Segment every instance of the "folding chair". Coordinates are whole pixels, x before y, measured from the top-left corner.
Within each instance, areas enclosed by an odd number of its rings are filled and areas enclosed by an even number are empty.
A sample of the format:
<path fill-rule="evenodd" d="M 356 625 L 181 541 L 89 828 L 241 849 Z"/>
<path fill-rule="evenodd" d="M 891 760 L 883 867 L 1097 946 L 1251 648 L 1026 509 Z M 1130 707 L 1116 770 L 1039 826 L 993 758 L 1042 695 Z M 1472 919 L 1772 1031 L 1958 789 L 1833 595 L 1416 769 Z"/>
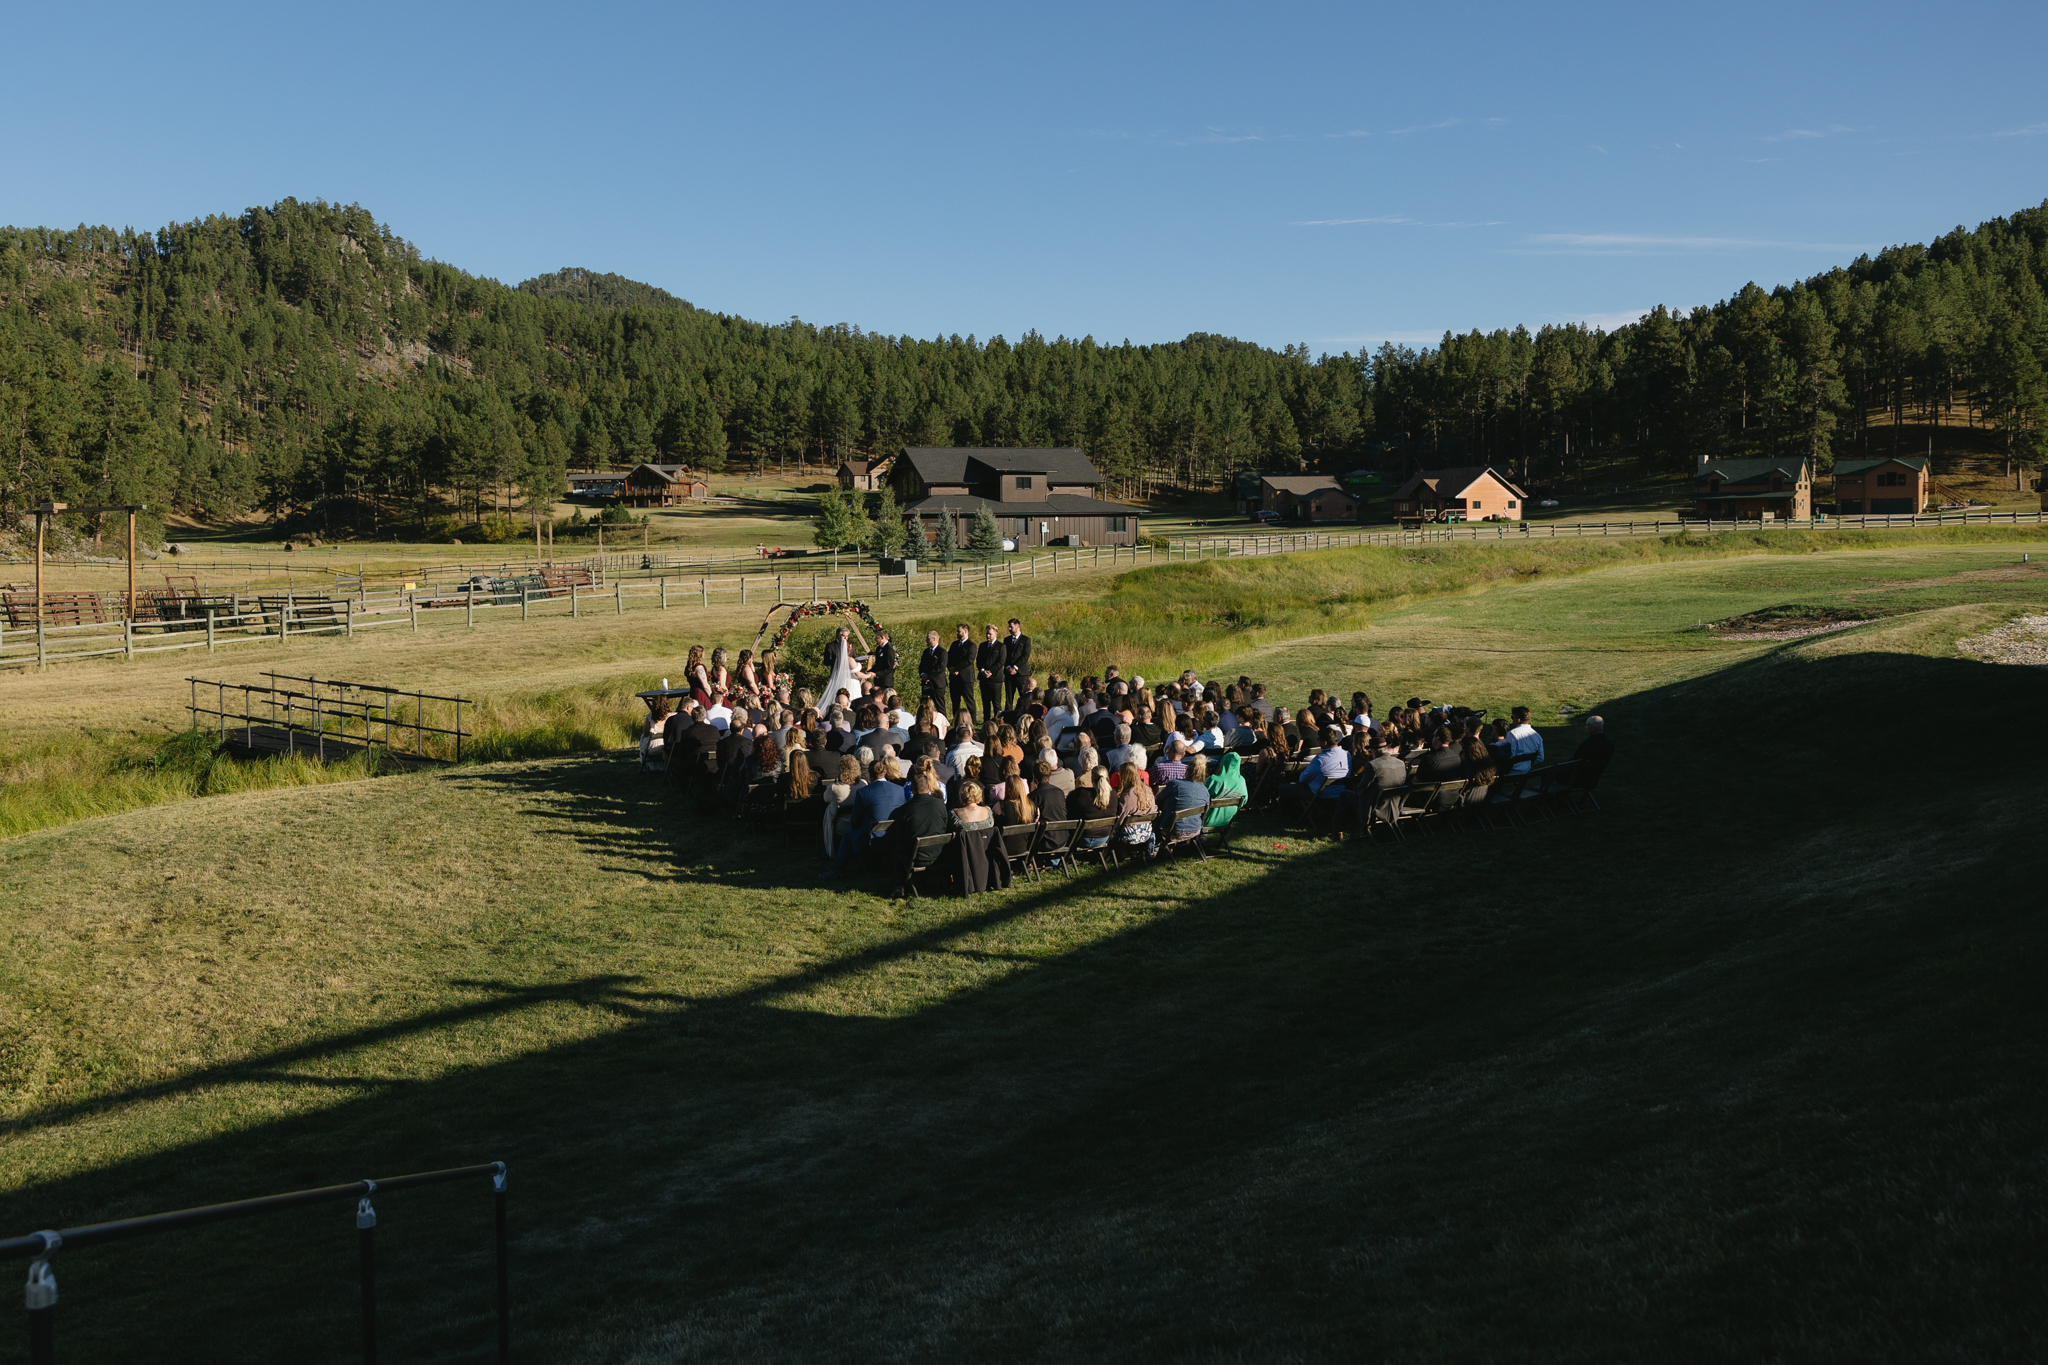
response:
<path fill-rule="evenodd" d="M 1163 855 L 1178 857 L 1191 848 L 1204 862 L 1208 858 L 1207 851 L 1203 841 L 1205 830 L 1199 820 L 1210 810 L 1210 803 L 1206 802 L 1198 809 L 1177 810 L 1173 814 L 1168 836 L 1159 844 L 1159 852 Z M 1189 833 L 1172 832 L 1179 822 L 1191 815 L 1197 816 L 1198 822 L 1195 829 Z"/>
<path fill-rule="evenodd" d="M 879 860 L 886 851 L 885 840 L 888 831 L 894 823 L 892 819 L 877 821 L 872 825 L 866 837 L 866 843 L 860 851 L 864 867 L 871 872 L 875 871 Z"/>
<path fill-rule="evenodd" d="M 1498 777 L 1489 789 L 1487 799 L 1476 808 L 1476 818 L 1489 830 L 1499 829 L 1503 822 L 1510 826 L 1519 822 L 1518 810 L 1522 789 L 1528 784 L 1530 774 Z"/>
<path fill-rule="evenodd" d="M 1406 842 L 1401 827 L 1408 788 L 1404 786 L 1390 789 L 1377 788 L 1360 793 L 1360 834 L 1368 840 L 1377 838 L 1381 832 L 1391 834 L 1397 842 Z"/>
<path fill-rule="evenodd" d="M 1086 820 L 1077 832 L 1073 855 L 1074 859 L 1091 858 L 1104 869 L 1117 865 L 1117 835 L 1124 826 L 1126 817 L 1119 814 Z M 1085 841 L 1107 835 L 1106 841 L 1098 847 L 1088 847 Z"/>
<path fill-rule="evenodd" d="M 1579 768 L 1577 761 L 1572 760 L 1555 765 L 1543 771 L 1543 780 L 1539 785 L 1532 810 L 1547 820 L 1561 814 L 1575 813 L 1569 799 L 1576 781 Z"/>
<path fill-rule="evenodd" d="M 1206 831 L 1213 837 L 1213 848 L 1219 855 L 1227 850 L 1233 837 L 1238 821 L 1242 816 L 1246 798 L 1239 794 L 1211 799 L 1208 808 L 1210 815 L 1227 810 L 1237 812 L 1230 820 L 1220 824 L 1205 824 Z"/>
<path fill-rule="evenodd" d="M 941 852 L 953 842 L 957 836 L 956 832 L 949 831 L 945 833 L 923 836 L 918 839 L 910 865 L 905 871 L 904 884 L 907 897 L 921 898 L 917 883 L 917 878 L 943 865 L 944 859 L 936 856 L 927 862 L 923 859 L 928 852 Z"/>
<path fill-rule="evenodd" d="M 1026 825 L 1000 826 L 1001 852 L 1014 874 L 1021 871 L 1035 880 L 1038 874 L 1035 858 L 1041 836 L 1042 826 L 1037 823 Z"/>
<path fill-rule="evenodd" d="M 1469 815 L 1465 803 L 1465 794 L 1471 784 L 1468 779 L 1459 779 L 1441 783 L 1431 809 L 1438 817 L 1444 829 L 1458 833 L 1468 832 Z"/>
<path fill-rule="evenodd" d="M 1598 770 L 1587 770 L 1581 763 L 1572 785 L 1566 794 L 1565 800 L 1572 813 L 1582 813 L 1580 805 L 1581 800 L 1597 812 L 1601 809 L 1593 794 L 1595 787 L 1603 774 Z"/>
<path fill-rule="evenodd" d="M 1397 818 L 1403 825 L 1412 825 L 1418 833 L 1426 835 L 1432 832 L 1432 821 L 1428 818 L 1432 813 L 1440 784 L 1427 783 L 1419 784 L 1411 782 L 1407 787 L 1402 789 L 1404 796 Z"/>
<path fill-rule="evenodd" d="M 1040 826 L 1040 839 L 1033 856 L 1042 867 L 1048 858 L 1057 858 L 1060 869 L 1070 879 L 1072 875 L 1071 846 L 1077 842 L 1084 820 L 1076 819 L 1046 822 Z"/>

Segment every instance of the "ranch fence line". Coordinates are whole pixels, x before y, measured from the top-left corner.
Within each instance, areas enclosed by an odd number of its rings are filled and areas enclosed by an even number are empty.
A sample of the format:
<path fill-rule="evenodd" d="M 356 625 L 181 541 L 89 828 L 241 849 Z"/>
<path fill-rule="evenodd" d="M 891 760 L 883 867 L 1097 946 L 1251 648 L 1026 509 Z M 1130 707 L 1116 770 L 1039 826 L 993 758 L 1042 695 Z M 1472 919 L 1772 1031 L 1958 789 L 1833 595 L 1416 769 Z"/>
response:
<path fill-rule="evenodd" d="M 1367 546 L 1404 547 L 1472 542 L 1510 543 L 1689 532 L 1863 529 L 2048 523 L 2048 512 L 1870 516 L 1809 521 L 1706 520 L 1576 523 L 1532 522 L 1455 523 L 1403 530 L 1330 533 L 1315 531 L 1201 537 L 1157 545 L 1055 548 L 1021 559 L 983 560 L 906 575 L 875 572 L 786 571 L 779 573 L 676 576 L 640 556 L 623 556 L 633 567 L 613 571 L 586 561 L 563 561 L 499 580 L 474 576 L 459 584 L 373 589 L 361 583 L 316 591 L 203 598 L 187 618 L 164 620 L 113 619 L 67 624 L 40 623 L 0 625 L 0 669 L 115 655 L 128 659 L 167 651 L 222 648 L 315 635 L 339 635 L 443 621 L 459 611 L 468 627 L 484 620 L 579 618 L 588 613 L 623 615 L 629 604 L 660 609 L 755 604 L 775 604 L 860 596 L 877 602 L 1018 586 L 1065 572 L 1238 557 L 1258 557 Z M 9 594 L 5 621 L 20 621 L 19 593 Z"/>
<path fill-rule="evenodd" d="M 363 1360 L 369 1365 L 377 1361 L 375 1231 L 379 1217 L 371 1195 L 490 1176 L 494 1198 L 496 1319 L 496 1358 L 504 1365 L 511 1360 L 509 1249 L 506 1164 L 497 1162 L 336 1185 L 59 1230 L 42 1231 L 0 1241 L 0 1261 L 30 1258 L 25 1295 L 31 1365 L 54 1365 L 57 1282 L 49 1260 L 61 1248 L 78 1249 L 319 1204 L 354 1200 L 358 1250 L 360 1321 Z"/>

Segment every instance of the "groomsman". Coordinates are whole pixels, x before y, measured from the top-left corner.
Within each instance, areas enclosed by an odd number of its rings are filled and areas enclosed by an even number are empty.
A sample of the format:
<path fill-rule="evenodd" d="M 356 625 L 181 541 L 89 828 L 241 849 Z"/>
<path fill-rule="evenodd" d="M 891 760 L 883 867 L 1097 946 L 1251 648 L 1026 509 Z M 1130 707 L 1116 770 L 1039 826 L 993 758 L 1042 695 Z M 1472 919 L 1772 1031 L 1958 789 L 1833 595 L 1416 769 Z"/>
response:
<path fill-rule="evenodd" d="M 1023 634 L 1019 617 L 1008 620 L 1008 636 L 1002 643 L 1004 648 L 1003 691 L 1003 711 L 1008 712 L 1014 711 L 1019 703 L 1019 699 L 1028 689 L 1030 675 L 1031 643 L 1029 637 Z"/>
<path fill-rule="evenodd" d="M 1007 647 L 998 637 L 997 628 L 991 623 L 984 627 L 985 637 L 977 652 L 977 674 L 983 710 L 980 724 L 987 729 L 1002 710 L 1003 671 L 1007 657 Z"/>
<path fill-rule="evenodd" d="M 976 661 L 976 647 L 971 638 L 971 628 L 966 622 L 956 624 L 957 637 L 947 650 L 947 673 L 951 701 L 948 709 L 955 714 L 965 709 L 972 716 L 974 708 Z"/>
<path fill-rule="evenodd" d="M 918 673 L 923 698 L 932 702 L 936 708 L 943 710 L 946 702 L 945 682 L 947 667 L 947 656 L 938 631 L 927 631 L 926 646 L 919 660 Z"/>

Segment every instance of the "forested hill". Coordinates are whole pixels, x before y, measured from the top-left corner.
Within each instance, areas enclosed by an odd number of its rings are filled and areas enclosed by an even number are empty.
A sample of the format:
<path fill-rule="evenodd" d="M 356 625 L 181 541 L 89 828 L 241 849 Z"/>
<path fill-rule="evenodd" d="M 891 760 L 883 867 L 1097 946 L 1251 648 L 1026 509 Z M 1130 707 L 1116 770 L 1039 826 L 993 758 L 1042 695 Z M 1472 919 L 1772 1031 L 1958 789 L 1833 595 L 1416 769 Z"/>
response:
<path fill-rule="evenodd" d="M 598 273 L 579 267 L 569 267 L 562 270 L 523 281 L 516 287 L 522 292 L 542 297 L 561 298 L 607 308 L 662 308 L 690 310 L 692 305 L 660 288 L 611 273 Z"/>
<path fill-rule="evenodd" d="M 2047 206 L 1881 254 L 1768 293 L 1753 286 L 1683 316 L 1663 309 L 1610 334 L 1570 325 L 1446 336 L 1438 347 L 1317 356 L 1202 335 L 1154 346 L 1068 340 L 883 337 L 847 325 L 763 324 L 638 297 L 633 282 L 568 270 L 515 289 L 427 259 L 360 207 L 288 201 L 157 230 L 0 228 L 0 522 L 35 500 L 136 501 L 197 511 L 434 508 L 450 497 L 473 512 L 557 491 L 564 467 L 667 456 L 715 468 L 733 461 L 836 458 L 913 444 L 1082 445 L 1125 496 L 1159 483 L 1210 484 L 1234 468 L 1500 461 L 1540 480 L 1569 476 L 1588 457 L 1687 468 L 1699 454 L 1804 453 L 1827 459 L 1895 438 L 1870 426 L 1889 411 L 1993 423 L 2016 452 L 2032 453 L 2048 416 Z"/>

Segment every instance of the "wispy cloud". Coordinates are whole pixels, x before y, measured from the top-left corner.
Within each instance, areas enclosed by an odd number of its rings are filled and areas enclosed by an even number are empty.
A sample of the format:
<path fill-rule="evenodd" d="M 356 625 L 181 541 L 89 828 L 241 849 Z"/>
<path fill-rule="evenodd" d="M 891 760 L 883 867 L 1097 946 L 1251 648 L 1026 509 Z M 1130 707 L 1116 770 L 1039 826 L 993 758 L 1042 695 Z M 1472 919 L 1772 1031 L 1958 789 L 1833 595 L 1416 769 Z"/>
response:
<path fill-rule="evenodd" d="M 1769 143 L 1778 143 L 1798 140 L 1819 139 L 1855 131 L 1846 125 L 1831 124 L 1823 128 L 1795 128 L 1764 136 L 1759 140 Z"/>
<path fill-rule="evenodd" d="M 1271 140 L 1267 135 L 1258 133 L 1231 133 L 1224 129 L 1210 128 L 1202 134 L 1192 137 L 1174 140 L 1172 145 L 1181 146 L 1208 144 L 1231 144 L 1251 142 L 1263 142 Z"/>
<path fill-rule="evenodd" d="M 1554 233 L 1533 235 L 1520 247 L 1511 249 L 1526 254 L 1636 255 L 1706 253 L 1761 249 L 1833 252 L 1861 252 L 1875 249 L 1868 244 L 1822 243 L 1718 237 L 1667 235 Z"/>
<path fill-rule="evenodd" d="M 1318 220 L 1304 220 L 1292 222 L 1289 226 L 1318 227 L 1360 225 L 1407 225 L 1437 228 L 1460 228 L 1503 225 L 1505 220 L 1439 222 L 1416 219 L 1400 215 Z"/>
<path fill-rule="evenodd" d="M 1742 158 L 1743 164 L 1766 164 L 1780 161 L 1783 158 L 1773 157 L 1763 157 L 1761 158 Z"/>
<path fill-rule="evenodd" d="M 1323 135 L 1327 138 L 1366 138 L 1372 135 L 1368 130 L 1350 130 L 1342 133 L 1330 133 Z"/>
<path fill-rule="evenodd" d="M 2048 135 L 2048 122 L 2043 122 L 1996 132 L 1991 135 L 1997 137 L 2026 137 Z"/>
<path fill-rule="evenodd" d="M 1603 155 L 1610 155 L 1607 148 L 1599 144 L 1589 144 L 1591 149 Z"/>

